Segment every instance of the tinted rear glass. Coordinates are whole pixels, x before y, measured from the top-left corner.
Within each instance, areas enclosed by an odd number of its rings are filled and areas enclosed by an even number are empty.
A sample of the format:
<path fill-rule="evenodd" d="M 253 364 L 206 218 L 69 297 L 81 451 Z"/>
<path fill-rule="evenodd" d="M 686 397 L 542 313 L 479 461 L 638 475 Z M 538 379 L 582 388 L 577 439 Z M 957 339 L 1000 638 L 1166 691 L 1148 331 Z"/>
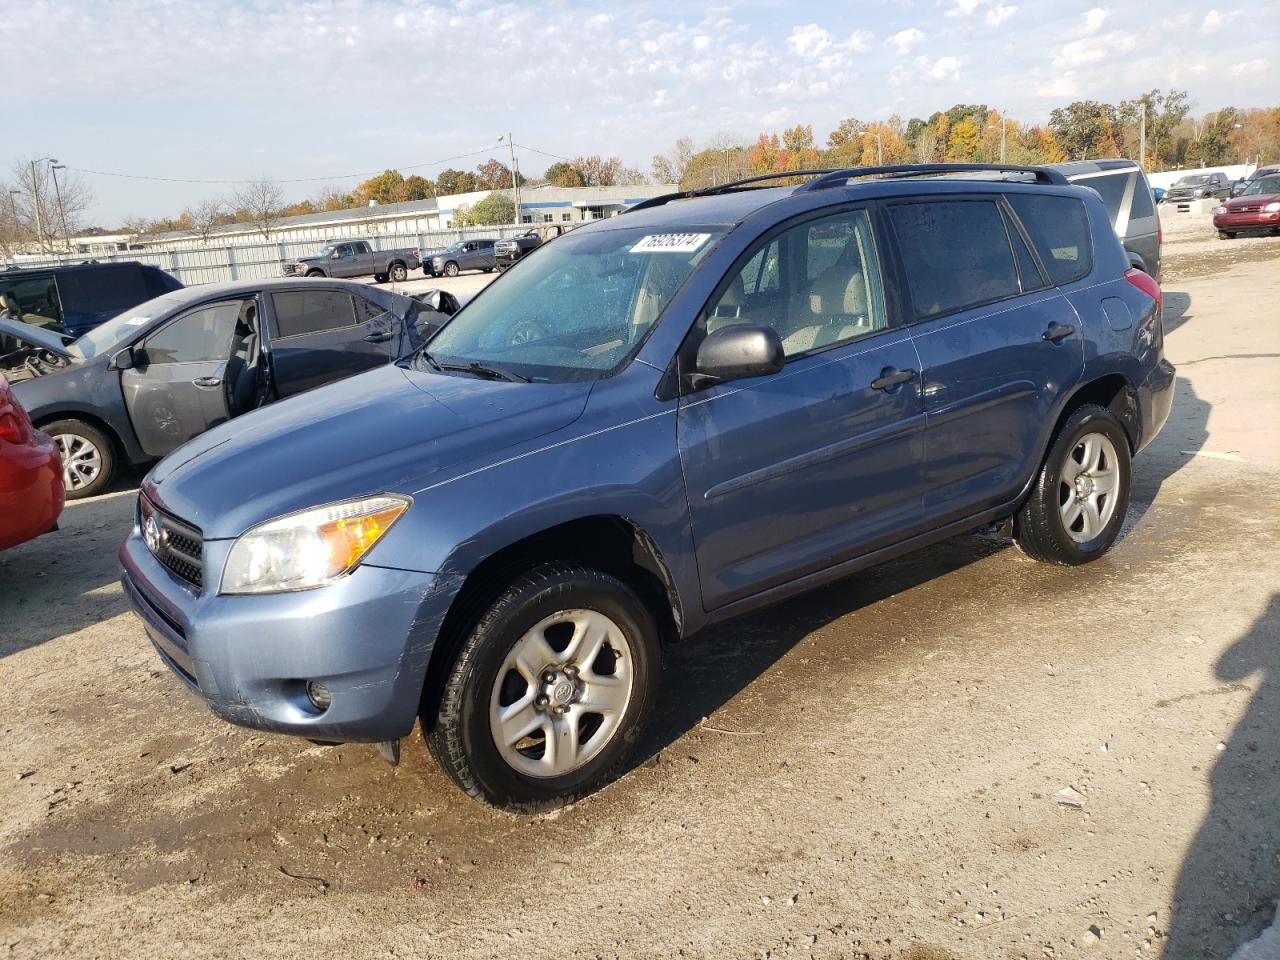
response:
<path fill-rule="evenodd" d="M 994 200 L 946 200 L 892 205 L 889 210 L 902 255 L 916 318 L 930 317 L 1017 295 L 1020 291 L 1013 255 L 1000 211 Z"/>
<path fill-rule="evenodd" d="M 1102 176 L 1094 176 L 1073 182 L 1095 189 L 1101 196 L 1104 204 L 1113 225 L 1117 220 L 1125 192 L 1134 174 L 1123 172 Z"/>
<path fill-rule="evenodd" d="M 1069 197 L 1028 194 L 1011 194 L 1008 199 L 1027 231 L 1054 283 L 1061 285 L 1084 277 L 1090 272 L 1092 264 L 1091 239 L 1087 214 L 1083 202 Z"/>
<path fill-rule="evenodd" d="M 357 322 L 351 296 L 337 291 L 320 289 L 295 292 L 272 293 L 272 300 L 275 316 L 275 336 L 282 338 L 316 333 L 353 325 Z"/>
<path fill-rule="evenodd" d="M 1135 186 L 1130 213 L 1130 220 L 1144 218 L 1148 218 L 1156 216 L 1152 194 L 1149 186 L 1144 177 L 1139 177 Z"/>

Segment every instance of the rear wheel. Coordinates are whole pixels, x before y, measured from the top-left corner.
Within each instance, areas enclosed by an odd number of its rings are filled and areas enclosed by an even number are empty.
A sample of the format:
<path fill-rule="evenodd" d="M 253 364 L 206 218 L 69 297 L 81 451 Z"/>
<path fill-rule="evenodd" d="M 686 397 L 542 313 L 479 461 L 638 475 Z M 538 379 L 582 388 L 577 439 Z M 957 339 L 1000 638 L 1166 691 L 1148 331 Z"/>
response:
<path fill-rule="evenodd" d="M 1014 519 L 1014 540 L 1025 555 L 1041 561 L 1067 565 L 1086 563 L 1106 553 L 1117 538 L 1127 510 L 1131 480 L 1131 460 L 1128 439 L 1123 427 L 1107 409 L 1089 403 L 1076 409 L 1058 431 L 1028 499 Z"/>
<path fill-rule="evenodd" d="M 447 774 L 467 793 L 497 807 L 516 812 L 530 812 L 567 803 L 604 785 L 623 763 L 642 730 L 656 696 L 660 667 L 658 632 L 651 614 L 633 591 L 617 578 L 588 567 L 545 564 L 527 573 L 507 588 L 471 629 L 452 667 L 435 717 L 423 717 L 428 746 Z"/>
<path fill-rule="evenodd" d="M 456 277 L 459 273 L 459 266 L 456 262 L 450 261 L 444 265 L 444 272 L 447 277 Z"/>
<path fill-rule="evenodd" d="M 398 283 L 406 281 L 407 275 L 407 269 L 403 263 L 395 262 L 390 265 L 389 275 L 391 280 Z"/>
<path fill-rule="evenodd" d="M 1234 239 L 1237 235 L 1233 232 L 1218 230 L 1218 238 L 1223 240 Z"/>
<path fill-rule="evenodd" d="M 40 429 L 54 439 L 62 459 L 64 486 L 67 499 L 79 499 L 99 494 L 110 482 L 114 473 L 114 448 L 110 439 L 97 429 L 77 420 L 61 420 L 44 425 Z"/>
<path fill-rule="evenodd" d="M 387 282 L 388 278 L 388 275 L 384 273 L 380 274 L 374 274 L 374 282 L 379 284 Z"/>

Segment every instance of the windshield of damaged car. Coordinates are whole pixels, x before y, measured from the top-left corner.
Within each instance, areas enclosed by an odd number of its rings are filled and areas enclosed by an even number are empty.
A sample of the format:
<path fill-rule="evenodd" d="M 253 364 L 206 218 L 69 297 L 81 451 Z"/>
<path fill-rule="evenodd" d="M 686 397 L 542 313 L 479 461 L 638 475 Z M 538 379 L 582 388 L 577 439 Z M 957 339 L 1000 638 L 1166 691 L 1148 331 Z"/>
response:
<path fill-rule="evenodd" d="M 428 369 L 431 363 L 466 366 L 477 364 L 537 382 L 558 382 L 598 379 L 618 369 L 631 357 L 680 287 L 724 235 L 720 228 L 700 228 L 680 233 L 665 233 L 654 229 L 626 228 L 593 231 L 565 236 L 527 256 L 449 321 L 426 346 L 430 360 L 420 354 L 414 362 L 419 369 Z"/>
<path fill-rule="evenodd" d="M 77 339 L 68 347 L 68 351 L 82 359 L 88 359 L 101 354 L 110 352 L 122 346 L 156 318 L 168 313 L 178 306 L 191 300 L 191 293 L 187 289 L 171 292 L 131 308 L 94 328 Z"/>
<path fill-rule="evenodd" d="M 1265 177 L 1263 178 L 1251 181 L 1242 193 L 1242 196 L 1253 196 L 1280 193 L 1280 177 Z"/>

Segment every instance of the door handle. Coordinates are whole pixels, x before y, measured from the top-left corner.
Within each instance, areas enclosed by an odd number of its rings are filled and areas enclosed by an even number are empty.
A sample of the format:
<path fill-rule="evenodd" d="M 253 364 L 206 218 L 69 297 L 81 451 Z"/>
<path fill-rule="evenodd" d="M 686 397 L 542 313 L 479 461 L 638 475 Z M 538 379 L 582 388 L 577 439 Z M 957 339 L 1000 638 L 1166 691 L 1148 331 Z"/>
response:
<path fill-rule="evenodd" d="M 371 343 L 380 343 L 392 340 L 393 334 L 389 332 L 383 333 L 374 333 L 364 337 L 364 340 Z"/>
<path fill-rule="evenodd" d="M 1053 342 L 1057 342 L 1072 335 L 1075 331 L 1074 325 L 1053 323 L 1042 335 L 1043 340 Z"/>
<path fill-rule="evenodd" d="M 918 375 L 914 369 L 902 370 L 895 370 L 895 368 L 888 367 L 883 370 L 881 376 L 871 382 L 870 387 L 876 390 L 889 390 L 913 379 Z"/>
<path fill-rule="evenodd" d="M 193 385 L 202 388 L 214 388 L 222 385 L 222 379 L 218 377 L 206 376 L 196 378 L 192 381 Z"/>

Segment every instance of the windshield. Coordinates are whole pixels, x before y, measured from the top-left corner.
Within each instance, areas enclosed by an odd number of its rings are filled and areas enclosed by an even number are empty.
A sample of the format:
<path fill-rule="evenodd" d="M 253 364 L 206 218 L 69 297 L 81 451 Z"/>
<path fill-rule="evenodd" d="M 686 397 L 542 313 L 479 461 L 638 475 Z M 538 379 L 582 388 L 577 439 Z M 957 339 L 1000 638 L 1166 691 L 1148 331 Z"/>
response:
<path fill-rule="evenodd" d="M 1266 177 L 1251 181 L 1241 195 L 1245 196 L 1262 195 L 1280 193 L 1280 176 L 1275 177 Z"/>
<path fill-rule="evenodd" d="M 319 258 L 326 258 L 332 255 L 336 248 L 334 244 L 326 244 L 319 252 L 316 256 Z"/>
<path fill-rule="evenodd" d="M 174 291 L 133 307 L 104 322 L 76 340 L 68 347 L 68 351 L 82 359 L 88 359 L 103 353 L 107 353 L 121 346 L 137 332 L 139 328 L 190 299 L 190 291 Z"/>
<path fill-rule="evenodd" d="M 1193 175 L 1180 178 L 1175 185 L 1182 186 L 1193 186 L 1209 182 L 1210 178 L 1208 175 Z"/>
<path fill-rule="evenodd" d="M 724 233 L 721 229 L 700 228 L 697 232 L 666 234 L 637 228 L 604 230 L 567 236 L 527 256 L 458 314 L 427 344 L 430 360 L 420 354 L 416 361 L 420 369 L 430 363 L 487 366 L 537 382 L 561 382 L 598 379 L 619 368 L 634 352 L 682 284 Z"/>

